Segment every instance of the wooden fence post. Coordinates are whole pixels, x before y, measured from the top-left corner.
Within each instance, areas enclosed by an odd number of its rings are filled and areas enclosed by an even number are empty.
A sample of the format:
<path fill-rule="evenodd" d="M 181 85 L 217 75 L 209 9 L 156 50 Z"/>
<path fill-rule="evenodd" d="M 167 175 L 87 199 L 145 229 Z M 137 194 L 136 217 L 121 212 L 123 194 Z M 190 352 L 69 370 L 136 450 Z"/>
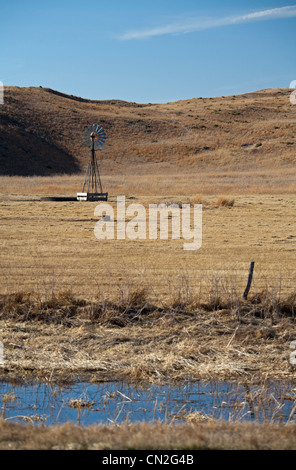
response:
<path fill-rule="evenodd" d="M 255 262 L 253 260 L 250 265 L 250 267 L 248 279 L 247 285 L 244 292 L 242 296 L 245 299 L 247 299 L 249 291 L 251 286 L 253 275 L 254 266 Z"/>

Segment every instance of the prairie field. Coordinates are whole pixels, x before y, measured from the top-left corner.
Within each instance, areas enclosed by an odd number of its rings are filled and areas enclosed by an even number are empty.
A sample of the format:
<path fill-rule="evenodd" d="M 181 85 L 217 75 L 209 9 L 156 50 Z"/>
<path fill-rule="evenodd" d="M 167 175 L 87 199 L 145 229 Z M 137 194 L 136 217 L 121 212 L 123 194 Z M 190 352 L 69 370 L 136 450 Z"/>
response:
<path fill-rule="evenodd" d="M 41 195 L 49 194 L 50 180 L 2 177 L 2 188 L 9 184 L 12 193 L 1 194 L 1 288 L 3 336 L 6 354 L 6 366 L 15 372 L 28 369 L 43 375 L 50 372 L 59 376 L 63 373 L 63 365 L 72 373 L 98 370 L 102 378 L 118 376 L 141 380 L 160 380 L 190 377 L 242 377 L 246 380 L 254 380 L 267 375 L 293 379 L 294 373 L 289 363 L 289 344 L 295 337 L 295 284 L 296 274 L 295 243 L 295 218 L 296 202 L 292 194 L 218 194 L 169 194 L 161 196 L 137 194 L 137 188 L 126 195 L 126 207 L 139 202 L 149 211 L 149 203 L 202 204 L 202 245 L 195 251 L 184 251 L 182 238 L 162 240 L 97 239 L 93 230 L 98 219 L 94 214 L 98 202 L 44 200 Z M 73 193 L 79 177 L 56 178 L 57 194 L 62 194 L 63 185 L 69 185 Z M 254 274 L 248 300 L 242 299 L 251 261 L 255 262 Z M 116 226 L 116 195 L 123 194 L 115 188 L 108 201 L 114 210 Z M 17 321 L 26 323 L 25 334 L 22 327 L 16 327 Z"/>
<path fill-rule="evenodd" d="M 149 291 L 149 297 L 158 303 L 167 298 L 200 294 L 215 287 L 220 292 L 235 292 L 238 297 L 242 294 L 246 284 L 250 261 L 256 262 L 252 292 L 268 289 L 276 293 L 289 293 L 294 290 L 296 275 L 296 260 L 295 256 L 296 228 L 295 216 L 296 202 L 294 195 L 290 190 L 274 193 L 268 189 L 276 185 L 276 176 L 266 168 L 266 181 L 258 181 L 259 193 L 249 189 L 253 175 L 241 173 L 234 176 L 216 174 L 217 184 L 211 173 L 184 173 L 175 174 L 147 171 L 145 175 L 135 173 L 132 166 L 124 174 L 124 184 L 127 189 L 123 190 L 122 176 L 115 179 L 106 174 L 101 178 L 109 193 L 108 203 L 114 211 L 114 239 L 98 240 L 94 234 L 95 224 L 101 218 L 95 216 L 95 209 L 101 202 L 55 201 L 41 199 L 45 196 L 75 196 L 80 191 L 84 176 L 30 177 L 1 177 L 1 284 L 0 289 L 2 294 L 34 289 L 44 296 L 64 289 L 89 298 L 96 298 L 100 293 L 113 298 L 122 291 L 141 286 Z M 167 240 L 161 240 L 158 231 L 157 240 L 149 240 L 148 232 L 150 204 L 178 204 L 181 210 L 183 204 L 202 204 L 202 243 L 200 249 L 189 251 L 183 250 L 182 232 L 179 240 L 172 239 L 172 219 L 168 224 L 169 231 Z M 147 239 L 129 240 L 126 234 L 124 241 L 116 238 L 117 196 L 125 196 L 126 209 L 133 204 L 140 204 L 146 209 Z M 203 182 L 208 190 L 198 192 L 199 182 Z M 177 192 L 177 181 L 184 187 L 184 191 Z M 245 188 L 241 183 L 242 178 L 246 180 Z M 196 192 L 188 191 L 196 185 Z M 285 176 L 276 174 L 283 181 Z"/>

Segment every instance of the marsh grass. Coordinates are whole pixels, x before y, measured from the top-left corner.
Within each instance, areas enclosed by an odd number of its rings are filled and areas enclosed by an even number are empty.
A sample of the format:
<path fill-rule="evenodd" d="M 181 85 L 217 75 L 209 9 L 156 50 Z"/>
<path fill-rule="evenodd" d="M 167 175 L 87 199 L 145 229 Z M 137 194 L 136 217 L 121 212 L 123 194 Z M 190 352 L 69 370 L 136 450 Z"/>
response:
<path fill-rule="evenodd" d="M 122 283 L 113 297 L 99 296 L 93 300 L 78 297 L 66 290 L 42 299 L 37 293 L 21 292 L 0 296 L 0 318 L 5 356 L 5 366 L 15 371 L 29 369 L 35 373 L 61 376 L 65 370 L 89 374 L 96 369 L 104 379 L 117 377 L 140 381 L 180 380 L 186 378 L 218 377 L 223 378 L 242 376 L 247 380 L 267 376 L 288 378 L 295 373 L 289 361 L 289 343 L 296 338 L 295 312 L 296 304 L 296 292 L 285 295 L 267 289 L 261 292 L 253 292 L 246 301 L 232 286 L 228 289 L 216 279 L 208 290 L 192 291 L 185 282 L 175 296 L 158 303 L 143 286 L 124 288 Z"/>
<path fill-rule="evenodd" d="M 116 450 L 155 450 L 159 449 L 173 450 L 177 449 L 184 450 L 261 450 L 295 450 L 296 425 L 292 424 L 285 426 L 277 424 L 230 423 L 220 422 L 171 424 L 155 423 L 129 423 L 98 426 L 82 427 L 68 423 L 60 426 L 38 427 L 29 424 L 25 426 L 17 423 L 9 423 L 2 420 L 0 424 L 0 449 L 16 449 L 73 450 Z"/>
<path fill-rule="evenodd" d="M 27 417 L 25 427 L 2 419 L 0 423 L 0 448 L 39 449 L 126 449 L 174 449 L 176 445 L 181 449 L 294 449 L 296 432 L 294 423 L 296 407 L 292 405 L 289 418 L 285 417 L 285 424 L 280 424 L 283 402 L 276 394 L 268 392 L 267 379 L 293 380 L 295 372 L 288 364 L 289 342 L 296 338 L 295 315 L 296 293 L 286 294 L 279 289 L 266 289 L 252 293 L 247 300 L 243 299 L 230 279 L 216 276 L 208 286 L 193 291 L 185 275 L 175 295 L 165 301 L 156 302 L 150 291 L 138 284 L 120 282 L 112 297 L 98 293 L 96 300 L 77 297 L 72 291 L 60 291 L 48 293 L 20 292 L 0 296 L 0 319 L 6 356 L 5 370 L 26 381 L 32 375 L 49 384 L 57 382 L 68 384 L 80 375 L 93 383 L 118 379 L 127 380 L 135 384 L 177 382 L 188 380 L 224 380 L 235 378 L 246 387 L 246 399 L 232 402 L 227 423 L 222 419 L 225 404 L 219 403 L 221 417 L 209 411 L 196 412 L 184 409 L 169 418 L 167 423 L 146 423 L 116 422 L 121 412 L 120 406 L 109 420 L 109 425 L 79 427 L 83 409 L 92 410 L 93 403 L 86 395 L 68 402 L 78 413 L 78 427 L 73 424 L 39 427 L 43 422 L 42 416 Z M 252 412 L 253 423 L 242 422 Z M 4 397 L 7 407 L 14 396 Z M 252 383 L 258 383 L 261 387 L 250 389 Z M 258 423 L 258 416 L 264 422 Z"/>
<path fill-rule="evenodd" d="M 172 312 L 189 315 L 200 312 L 212 313 L 223 310 L 230 313 L 240 319 L 250 316 L 266 319 L 287 318 L 295 319 L 296 303 L 296 292 L 283 295 L 280 291 L 276 292 L 272 289 L 267 289 L 251 294 L 247 300 L 243 299 L 235 287 L 219 277 L 213 279 L 211 284 L 207 291 L 203 288 L 192 290 L 187 279 L 183 279 L 178 291 L 175 290 L 171 297 L 157 305 L 151 297 L 147 288 L 142 286 L 137 287 L 125 288 L 120 284 L 114 298 L 107 298 L 99 294 L 96 301 L 76 297 L 71 290 L 64 290 L 42 298 L 39 292 L 18 292 L 11 294 L 0 294 L 0 319 L 31 320 L 59 323 L 71 322 L 71 319 L 87 319 L 93 322 L 110 322 L 121 318 L 122 322 L 146 321 L 151 313 L 165 316 Z"/>

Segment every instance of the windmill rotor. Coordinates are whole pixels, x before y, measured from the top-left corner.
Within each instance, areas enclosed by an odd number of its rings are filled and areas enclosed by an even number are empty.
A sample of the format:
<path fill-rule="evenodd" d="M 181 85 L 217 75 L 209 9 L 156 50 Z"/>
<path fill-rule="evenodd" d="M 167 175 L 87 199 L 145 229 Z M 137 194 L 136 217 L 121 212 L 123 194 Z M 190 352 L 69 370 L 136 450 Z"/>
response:
<path fill-rule="evenodd" d="M 106 140 L 106 132 L 101 126 L 93 124 L 89 126 L 85 126 L 82 137 L 84 143 L 87 147 L 92 148 L 93 143 L 94 145 L 94 149 L 96 150 L 102 147 L 104 144 Z"/>

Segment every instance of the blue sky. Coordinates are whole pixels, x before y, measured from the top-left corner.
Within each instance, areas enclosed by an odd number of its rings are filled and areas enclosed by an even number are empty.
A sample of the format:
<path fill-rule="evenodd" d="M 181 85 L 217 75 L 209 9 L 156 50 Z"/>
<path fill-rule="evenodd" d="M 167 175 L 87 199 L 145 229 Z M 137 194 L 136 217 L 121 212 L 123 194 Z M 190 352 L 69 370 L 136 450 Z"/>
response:
<path fill-rule="evenodd" d="M 123 0 L 63 0 L 46 2 L 34 0 L 11 0 L 0 3 L 0 80 L 6 85 L 49 87 L 67 93 L 92 99 L 120 99 L 139 102 L 167 102 L 181 99 L 239 94 L 265 88 L 288 87 L 291 81 L 296 79 L 295 41 L 296 33 L 296 1 L 210 0 L 153 0 L 147 1 Z"/>

